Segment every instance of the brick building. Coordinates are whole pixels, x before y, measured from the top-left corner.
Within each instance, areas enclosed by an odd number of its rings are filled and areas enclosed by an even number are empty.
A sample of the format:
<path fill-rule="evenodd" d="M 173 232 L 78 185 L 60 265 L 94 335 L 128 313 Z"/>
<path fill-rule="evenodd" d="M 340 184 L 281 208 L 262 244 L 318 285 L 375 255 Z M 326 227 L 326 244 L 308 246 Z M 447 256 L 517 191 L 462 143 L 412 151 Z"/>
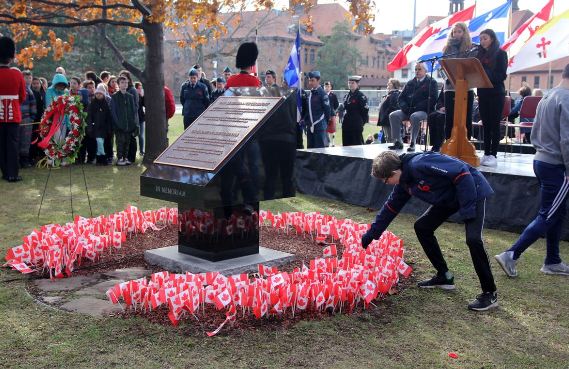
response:
<path fill-rule="evenodd" d="M 180 38 L 171 32 L 166 31 L 164 52 L 165 58 L 165 82 L 178 95 L 181 84 L 187 79 L 188 69 L 198 61 L 209 79 L 221 74 L 226 65 L 235 71 L 235 56 L 238 46 L 243 42 L 257 40 L 259 51 L 258 65 L 260 73 L 268 69 L 274 69 L 281 78 L 295 39 L 300 18 L 289 12 L 274 10 L 249 11 L 220 14 L 228 28 L 228 34 L 197 49 L 187 48 L 179 48 L 176 43 Z M 354 41 L 362 57 L 356 72 L 364 77 L 363 81 L 366 88 L 374 88 L 385 87 L 391 74 L 386 69 L 387 63 L 391 60 L 402 43 L 400 38 L 392 39 L 391 35 L 377 34 L 367 36 L 354 32 Z M 340 4 L 333 3 L 329 4 L 316 4 L 305 14 L 300 17 L 312 16 L 312 30 L 301 25 L 301 65 L 304 72 L 315 69 L 318 58 L 318 49 L 323 46 L 322 37 L 330 35 L 335 24 L 339 22 L 352 22 L 352 15 Z M 240 22 L 234 22 L 238 17 Z"/>

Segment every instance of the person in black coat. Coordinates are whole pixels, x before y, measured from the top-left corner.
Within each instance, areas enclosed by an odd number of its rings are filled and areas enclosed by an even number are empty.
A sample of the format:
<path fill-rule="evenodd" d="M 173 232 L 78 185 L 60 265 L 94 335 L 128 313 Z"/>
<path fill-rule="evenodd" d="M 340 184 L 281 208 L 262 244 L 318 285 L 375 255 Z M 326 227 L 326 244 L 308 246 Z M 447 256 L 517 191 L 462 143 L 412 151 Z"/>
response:
<path fill-rule="evenodd" d="M 363 136 L 362 136 L 364 124 L 369 121 L 369 112 L 368 99 L 359 89 L 359 81 L 361 80 L 361 76 L 351 76 L 348 81 L 350 90 L 346 96 L 345 96 L 343 104 L 345 112 L 342 125 L 342 146 L 363 145 L 364 143 Z"/>
<path fill-rule="evenodd" d="M 481 165 L 493 167 L 497 167 L 497 152 L 500 139 L 500 122 L 505 100 L 505 88 L 504 81 L 507 76 L 507 70 L 508 60 L 506 52 L 500 49 L 498 40 L 494 31 L 490 29 L 486 29 L 480 33 L 480 47 L 476 58 L 479 59 L 489 79 L 493 86 L 492 88 L 481 88 L 477 89 L 479 100 L 479 107 L 480 115 L 484 128 L 484 156 L 480 162 Z"/>
<path fill-rule="evenodd" d="M 103 86 L 99 85 L 95 93 L 95 97 L 88 106 L 86 132 L 88 137 L 96 141 L 96 161 L 97 165 L 107 165 L 107 158 L 104 147 L 104 139 L 109 136 L 112 130 L 113 122 L 112 114 L 108 103 L 106 99 L 106 92 Z"/>
<path fill-rule="evenodd" d="M 446 123 L 445 94 L 444 85 L 440 93 L 435 106 L 435 111 L 429 114 L 427 120 L 429 131 L 430 142 L 432 146 L 431 151 L 435 152 L 439 152 L 443 143 L 445 140 Z"/>
<path fill-rule="evenodd" d="M 396 78 L 389 78 L 387 86 L 388 92 L 383 101 L 380 107 L 377 125 L 382 127 L 383 135 L 385 142 L 392 142 L 392 136 L 390 123 L 389 118 L 389 114 L 399 109 L 398 99 L 400 94 L 401 83 Z"/>

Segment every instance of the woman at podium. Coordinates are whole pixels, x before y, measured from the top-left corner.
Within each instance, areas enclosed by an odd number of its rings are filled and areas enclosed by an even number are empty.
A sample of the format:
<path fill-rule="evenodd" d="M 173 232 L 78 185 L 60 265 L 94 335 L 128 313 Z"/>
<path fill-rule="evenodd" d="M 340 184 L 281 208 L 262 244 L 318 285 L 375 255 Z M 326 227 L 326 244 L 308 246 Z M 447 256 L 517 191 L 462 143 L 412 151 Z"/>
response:
<path fill-rule="evenodd" d="M 443 57 L 447 59 L 454 58 L 466 58 L 473 55 L 472 43 L 468 28 L 465 23 L 460 22 L 455 24 L 452 28 L 446 44 L 443 50 Z M 445 123 L 445 134 L 447 140 L 451 137 L 453 125 L 455 98 L 455 89 L 450 80 L 446 78 L 444 89 Z M 468 90 L 468 98 L 466 119 L 467 139 L 472 136 L 472 109 L 474 98 L 474 94 L 473 90 Z"/>
<path fill-rule="evenodd" d="M 483 123 L 484 131 L 484 155 L 480 162 L 481 165 L 493 167 L 497 167 L 497 152 L 500 139 L 500 122 L 505 100 L 505 87 L 504 82 L 507 76 L 506 70 L 508 62 L 506 52 L 500 49 L 499 44 L 495 32 L 491 29 L 486 29 L 480 33 L 480 46 L 477 53 L 476 58 L 479 59 L 487 75 L 493 86 L 492 88 L 478 88 L 479 105 L 480 117 Z"/>

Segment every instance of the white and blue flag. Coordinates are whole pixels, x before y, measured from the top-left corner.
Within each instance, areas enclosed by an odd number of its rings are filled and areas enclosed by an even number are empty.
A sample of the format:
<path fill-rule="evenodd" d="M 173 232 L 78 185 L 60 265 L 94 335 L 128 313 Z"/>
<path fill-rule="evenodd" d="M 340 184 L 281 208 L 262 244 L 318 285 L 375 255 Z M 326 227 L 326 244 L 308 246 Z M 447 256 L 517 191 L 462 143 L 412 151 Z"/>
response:
<path fill-rule="evenodd" d="M 298 123 L 301 119 L 302 97 L 301 92 L 301 78 L 300 73 L 301 69 L 300 58 L 300 35 L 298 29 L 297 32 L 295 43 L 292 48 L 288 61 L 287 65 L 284 72 L 284 78 L 287 83 L 289 87 L 297 87 L 297 121 Z"/>
<path fill-rule="evenodd" d="M 512 3 L 511 0 L 508 0 L 507 2 L 496 8 L 465 22 L 468 26 L 470 35 L 474 44 L 479 44 L 479 36 L 482 31 L 486 29 L 493 29 L 500 44 L 503 44 L 508 35 L 509 14 Z M 453 26 L 441 30 L 436 34 L 430 37 L 428 41 L 424 43 L 422 55 L 416 60 L 427 60 L 436 57 L 442 56 L 442 50 L 446 44 L 447 38 Z M 431 63 L 424 64 L 429 72 L 431 68 Z M 438 61 L 434 66 L 435 70 L 440 67 Z"/>

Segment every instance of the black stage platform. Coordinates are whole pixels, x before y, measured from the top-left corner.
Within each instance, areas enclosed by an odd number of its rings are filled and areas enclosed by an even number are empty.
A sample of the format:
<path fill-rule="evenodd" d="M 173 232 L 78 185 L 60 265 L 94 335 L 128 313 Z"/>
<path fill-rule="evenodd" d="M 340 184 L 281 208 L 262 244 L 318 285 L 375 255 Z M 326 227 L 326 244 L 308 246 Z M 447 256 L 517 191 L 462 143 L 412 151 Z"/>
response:
<path fill-rule="evenodd" d="M 347 147 L 335 147 L 320 149 L 297 150 L 296 165 L 296 176 L 297 188 L 301 193 L 346 202 L 351 204 L 373 208 L 379 208 L 391 192 L 392 187 L 370 177 L 372 160 L 381 152 L 387 150 L 388 143 L 367 145 Z M 486 228 L 504 230 L 519 233 L 533 220 L 539 207 L 539 186 L 532 169 L 533 155 L 499 152 L 497 168 L 481 167 L 477 168 L 485 175 L 496 194 L 487 201 L 485 224 Z M 403 212 L 419 215 L 427 209 L 428 205 L 414 198 L 404 207 Z M 569 217 L 565 217 L 562 239 L 569 240 Z M 450 220 L 458 221 L 458 217 Z"/>

